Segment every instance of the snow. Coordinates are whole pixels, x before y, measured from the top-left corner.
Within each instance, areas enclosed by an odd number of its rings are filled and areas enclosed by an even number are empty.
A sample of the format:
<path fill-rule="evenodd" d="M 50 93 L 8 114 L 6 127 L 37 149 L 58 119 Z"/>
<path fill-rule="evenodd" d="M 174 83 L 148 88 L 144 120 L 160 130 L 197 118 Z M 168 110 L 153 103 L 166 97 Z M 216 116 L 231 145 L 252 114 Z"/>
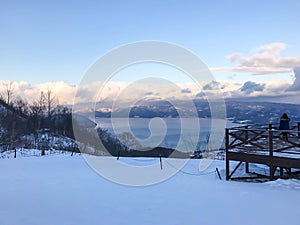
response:
<path fill-rule="evenodd" d="M 187 165 L 173 177 L 159 184 L 142 187 L 133 187 L 121 185 L 109 181 L 100 176 L 92 170 L 81 156 L 59 155 L 54 154 L 41 157 L 26 157 L 14 159 L 0 159 L 0 225 L 7 225 L 94 225 L 99 224 L 120 225 L 124 224 L 137 225 L 163 224 L 168 225 L 197 225 L 201 224 L 210 225 L 249 225 L 281 224 L 299 225 L 300 181 L 295 179 L 285 180 L 279 180 L 263 183 L 254 183 L 231 181 L 225 181 L 224 161 L 215 161 L 203 174 L 198 171 L 200 161 L 195 159 L 189 161 Z M 159 159 L 126 159 L 121 159 L 130 163 L 142 164 L 144 160 L 149 162 Z M 219 180 L 215 172 L 215 168 L 219 168 L 223 180 Z M 167 164 L 164 159 L 163 165 Z"/>
<path fill-rule="evenodd" d="M 16 156 L 17 158 L 24 157 L 37 157 L 41 156 L 41 153 L 42 151 L 38 149 L 32 149 L 18 148 L 20 149 L 16 149 Z M 49 149 L 50 150 L 45 150 L 45 155 L 70 155 L 73 153 L 61 150 L 57 150 Z M 0 159 L 7 159 L 14 158 L 15 156 L 15 150 L 6 150 L 8 151 L 1 152 L 0 155 Z"/>

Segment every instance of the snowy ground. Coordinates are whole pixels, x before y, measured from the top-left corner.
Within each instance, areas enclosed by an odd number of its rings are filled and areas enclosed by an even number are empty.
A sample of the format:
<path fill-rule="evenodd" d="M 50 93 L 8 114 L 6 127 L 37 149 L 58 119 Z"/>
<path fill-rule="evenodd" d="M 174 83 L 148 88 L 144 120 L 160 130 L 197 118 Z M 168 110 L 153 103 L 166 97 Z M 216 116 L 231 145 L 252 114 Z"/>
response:
<path fill-rule="evenodd" d="M 42 151 L 37 149 L 25 149 L 21 148 L 23 149 L 17 149 L 16 154 L 16 158 L 29 157 L 40 157 Z M 60 150 L 45 150 L 45 155 L 70 155 L 73 153 L 69 152 Z M 1 153 L 0 154 L 0 159 L 11 159 L 15 157 L 15 151 L 13 150 L 9 150 Z"/>
<path fill-rule="evenodd" d="M 224 180 L 224 161 L 215 161 L 207 171 L 208 175 L 197 176 L 180 172 L 165 182 L 147 187 L 131 187 L 119 185 L 106 180 L 97 174 L 89 167 L 81 156 L 70 157 L 69 155 L 59 156 L 55 154 L 43 157 L 31 157 L 12 159 L 0 159 L 0 225 L 97 225 L 101 224 L 118 225 L 124 224 L 129 225 L 151 224 L 176 225 L 191 225 L 195 224 L 216 225 L 244 225 L 248 224 L 263 225 L 280 225 L 284 224 L 295 225 L 300 225 L 300 180 L 280 180 L 263 183 L 253 183 L 219 180 L 216 174 L 212 172 L 218 167 Z M 191 160 L 183 171 L 193 174 L 198 174 L 198 160 Z"/>

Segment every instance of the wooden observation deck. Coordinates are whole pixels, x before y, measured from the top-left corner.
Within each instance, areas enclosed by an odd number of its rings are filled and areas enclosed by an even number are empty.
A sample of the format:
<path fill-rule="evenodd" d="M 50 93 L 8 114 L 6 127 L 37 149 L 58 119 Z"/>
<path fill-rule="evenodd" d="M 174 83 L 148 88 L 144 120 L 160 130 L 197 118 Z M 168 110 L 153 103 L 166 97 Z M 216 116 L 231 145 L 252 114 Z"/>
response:
<path fill-rule="evenodd" d="M 226 179 L 265 178 L 272 180 L 278 178 L 283 178 L 297 176 L 300 172 L 300 123 L 292 124 L 290 130 L 278 130 L 273 124 L 259 125 L 248 125 L 230 128 L 226 128 Z M 249 164 L 256 164 L 265 165 L 268 172 L 267 174 L 261 174 L 249 171 Z M 245 176 L 241 177 L 233 176 L 243 163 L 245 166 Z M 230 161 L 237 161 L 239 162 L 234 169 L 230 171 Z M 288 132 L 288 138 L 286 139 L 282 136 L 282 132 Z"/>

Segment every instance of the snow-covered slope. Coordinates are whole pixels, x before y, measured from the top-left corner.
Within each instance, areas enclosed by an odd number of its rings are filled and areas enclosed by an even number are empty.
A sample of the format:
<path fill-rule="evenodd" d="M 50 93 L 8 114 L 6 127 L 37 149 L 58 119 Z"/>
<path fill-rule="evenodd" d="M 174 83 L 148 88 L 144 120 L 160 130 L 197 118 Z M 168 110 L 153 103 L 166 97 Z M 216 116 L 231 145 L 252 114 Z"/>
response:
<path fill-rule="evenodd" d="M 53 156 L 7 159 L 0 160 L 0 225 L 92 225 L 104 224 L 115 225 L 151 225 L 155 224 L 172 225 L 197 225 L 201 224 L 210 225 L 248 225 L 264 225 L 268 224 L 277 225 L 287 224 L 292 225 L 299 225 L 300 181 L 296 180 L 280 180 L 264 183 L 248 183 L 219 180 L 214 171 L 217 166 L 224 178 L 224 161 L 215 161 L 207 171 L 207 175 L 199 175 L 198 169 L 199 160 L 190 160 L 188 164 L 183 171 L 198 175 L 190 175 L 180 172 L 165 182 L 155 185 L 137 188 L 119 185 L 106 180 L 91 170 L 80 155 L 75 157 L 65 156 Z M 130 163 L 146 159 L 126 159 Z"/>
<path fill-rule="evenodd" d="M 16 152 L 16 158 L 25 157 L 40 157 L 42 151 L 37 149 L 17 149 Z M 52 150 L 45 150 L 45 155 L 51 155 L 49 156 L 58 155 L 72 155 L 72 152 L 68 151 L 59 150 L 55 150 L 51 149 Z M 15 157 L 15 150 L 10 150 L 0 153 L 0 159 L 11 159 Z"/>

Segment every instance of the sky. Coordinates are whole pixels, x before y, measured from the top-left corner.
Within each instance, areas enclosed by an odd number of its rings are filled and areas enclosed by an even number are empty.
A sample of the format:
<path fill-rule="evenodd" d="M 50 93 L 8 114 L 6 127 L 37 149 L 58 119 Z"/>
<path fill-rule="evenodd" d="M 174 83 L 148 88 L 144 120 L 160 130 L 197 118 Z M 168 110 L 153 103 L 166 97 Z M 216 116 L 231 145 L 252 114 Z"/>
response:
<path fill-rule="evenodd" d="M 148 40 L 157 40 L 176 44 L 191 51 L 205 63 L 212 73 L 216 81 L 210 85 L 208 91 L 218 87 L 223 93 L 226 98 L 241 98 L 250 97 L 275 101 L 284 101 L 294 103 L 300 103 L 297 97 L 300 89 L 300 79 L 295 72 L 295 67 L 300 66 L 300 39 L 299 22 L 300 2 L 295 0 L 279 1 L 240 1 L 236 0 L 220 1 L 193 1 L 189 0 L 181 1 L 170 0 L 160 1 L 136 1 L 132 0 L 126 1 L 62 1 L 30 1 L 0 0 L 0 68 L 2 92 L 8 80 L 14 82 L 14 89 L 17 94 L 34 98 L 41 90 L 51 87 L 61 99 L 62 103 L 70 103 L 84 75 L 97 59 L 113 49 L 119 46 L 134 42 Z M 130 74 L 124 72 L 119 74 L 110 85 L 124 87 L 133 80 L 129 76 L 138 77 L 134 73 Z M 199 91 L 193 90 L 185 80 L 175 80 L 192 95 L 197 95 Z"/>

